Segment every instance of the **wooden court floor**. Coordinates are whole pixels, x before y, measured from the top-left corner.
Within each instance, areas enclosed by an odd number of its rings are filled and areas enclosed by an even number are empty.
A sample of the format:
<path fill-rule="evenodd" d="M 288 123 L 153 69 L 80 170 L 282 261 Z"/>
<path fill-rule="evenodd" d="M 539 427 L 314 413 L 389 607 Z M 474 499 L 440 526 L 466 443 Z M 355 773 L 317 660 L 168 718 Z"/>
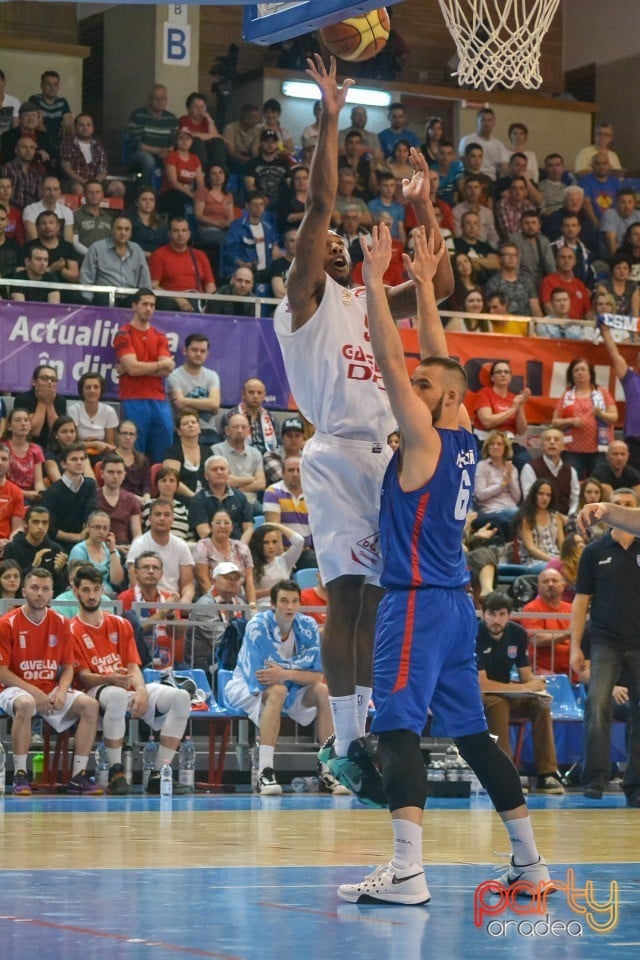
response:
<path fill-rule="evenodd" d="M 640 944 L 640 811 L 627 809 L 621 794 L 610 793 L 594 804 L 575 794 L 559 798 L 529 798 L 539 848 L 552 865 L 552 876 L 566 886 L 545 904 L 510 905 L 477 889 L 505 862 L 506 836 L 487 799 L 430 801 L 425 816 L 424 855 L 432 901 L 427 907 L 359 906 L 340 903 L 335 892 L 338 883 L 355 880 L 391 855 L 388 814 L 363 808 L 352 799 L 286 794 L 281 798 L 258 798 L 247 795 L 202 795 L 165 802 L 155 798 L 7 798 L 2 804 L 0 842 L 0 957 L 5 960 L 31 955 L 40 958 L 146 958 L 212 957 L 227 960 L 259 960 L 263 958 L 395 958 L 408 960 L 445 955 L 452 960 L 489 957 L 555 957 L 601 958 L 606 950 L 621 960 L 638 956 Z"/>

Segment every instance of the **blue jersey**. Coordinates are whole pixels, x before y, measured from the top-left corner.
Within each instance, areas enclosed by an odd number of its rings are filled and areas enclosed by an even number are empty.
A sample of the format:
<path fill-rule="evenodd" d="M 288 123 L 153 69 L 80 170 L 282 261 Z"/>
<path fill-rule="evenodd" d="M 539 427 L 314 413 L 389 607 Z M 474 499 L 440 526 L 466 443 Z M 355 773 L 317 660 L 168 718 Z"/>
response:
<path fill-rule="evenodd" d="M 471 433 L 461 428 L 456 430 L 437 429 L 443 447 L 434 474 L 425 486 L 407 493 L 401 489 L 398 478 L 399 454 L 395 453 L 386 470 L 381 495 L 380 528 L 383 569 L 380 583 L 386 588 L 403 589 L 433 586 L 456 588 L 468 583 L 469 576 L 462 546 L 462 535 L 474 488 L 475 469 L 478 457 L 476 439 Z"/>

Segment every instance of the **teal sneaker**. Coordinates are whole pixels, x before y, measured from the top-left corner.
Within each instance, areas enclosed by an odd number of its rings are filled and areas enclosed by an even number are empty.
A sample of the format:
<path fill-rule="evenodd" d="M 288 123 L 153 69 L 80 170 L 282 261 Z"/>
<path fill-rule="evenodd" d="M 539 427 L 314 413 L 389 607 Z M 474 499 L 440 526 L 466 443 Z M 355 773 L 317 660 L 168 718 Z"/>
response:
<path fill-rule="evenodd" d="M 369 807 L 380 808 L 386 807 L 387 803 L 382 778 L 374 762 L 371 750 L 365 738 L 360 738 L 351 742 L 346 757 L 336 757 L 332 741 L 326 743 L 317 756 L 321 763 L 325 763 L 335 778 L 357 797 L 360 802 Z"/>

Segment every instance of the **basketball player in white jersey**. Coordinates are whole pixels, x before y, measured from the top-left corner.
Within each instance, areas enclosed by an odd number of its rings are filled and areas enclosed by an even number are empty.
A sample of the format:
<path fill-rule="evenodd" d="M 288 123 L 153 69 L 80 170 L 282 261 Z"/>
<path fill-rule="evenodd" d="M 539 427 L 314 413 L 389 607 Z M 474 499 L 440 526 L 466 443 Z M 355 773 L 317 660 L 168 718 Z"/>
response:
<path fill-rule="evenodd" d="M 305 446 L 302 463 L 303 481 L 320 573 L 328 592 L 328 611 L 322 646 L 322 657 L 336 732 L 334 741 L 324 745 L 319 757 L 364 803 L 385 804 L 381 780 L 371 762 L 364 734 L 371 689 L 372 645 L 376 611 L 381 594 L 379 586 L 378 512 L 382 479 L 391 452 L 385 440 L 395 425 L 380 372 L 374 361 L 368 333 L 364 287 L 349 289 L 350 261 L 343 239 L 329 229 L 337 191 L 338 118 L 353 80 L 338 87 L 334 57 L 328 71 L 318 55 L 306 71 L 321 89 L 322 103 L 318 140 L 311 166 L 306 212 L 296 238 L 295 257 L 289 272 L 287 296 L 277 308 L 274 322 L 292 391 L 299 409 L 317 430 Z M 404 198 L 413 204 L 420 223 L 435 232 L 437 250 L 442 241 L 429 194 L 428 166 L 421 154 L 412 150 L 413 178 L 403 182 Z M 397 319 L 416 314 L 416 298 L 413 282 L 386 289 L 392 315 Z M 449 257 L 443 257 L 434 281 L 438 300 L 449 295 L 454 289 Z M 418 329 L 421 355 L 430 354 L 429 332 Z"/>

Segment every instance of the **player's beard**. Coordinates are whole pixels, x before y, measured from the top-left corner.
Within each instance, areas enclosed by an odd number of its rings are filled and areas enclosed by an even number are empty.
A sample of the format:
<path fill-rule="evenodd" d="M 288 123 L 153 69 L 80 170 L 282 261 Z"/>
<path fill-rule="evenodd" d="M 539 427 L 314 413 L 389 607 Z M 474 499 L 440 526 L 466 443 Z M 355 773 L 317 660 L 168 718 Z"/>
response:
<path fill-rule="evenodd" d="M 89 613 L 93 613 L 97 611 L 100 607 L 101 600 L 91 601 L 93 604 L 92 606 L 88 606 L 86 602 L 78 598 L 80 608 L 84 612 Z"/>
<path fill-rule="evenodd" d="M 443 406 L 444 398 L 444 391 L 441 395 L 434 408 L 431 408 L 432 422 L 435 426 L 439 421 L 442 415 Z"/>

